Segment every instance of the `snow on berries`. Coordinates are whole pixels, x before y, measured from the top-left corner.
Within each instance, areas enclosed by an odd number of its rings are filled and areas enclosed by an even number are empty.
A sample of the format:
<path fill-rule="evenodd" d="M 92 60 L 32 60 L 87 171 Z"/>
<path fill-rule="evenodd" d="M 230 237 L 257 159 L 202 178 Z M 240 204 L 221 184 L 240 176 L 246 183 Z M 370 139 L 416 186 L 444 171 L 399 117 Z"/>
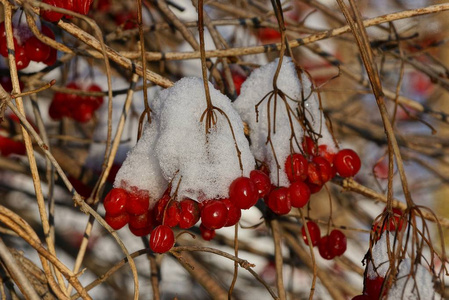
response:
<path fill-rule="evenodd" d="M 125 209 L 129 217 L 128 225 L 134 234 L 136 228 L 132 224 L 133 219 L 147 214 L 153 226 L 179 227 L 187 230 L 201 219 L 201 226 L 207 229 L 207 238 L 212 238 L 214 230 L 227 226 L 233 226 L 239 221 L 242 209 L 247 209 L 253 206 L 262 194 L 266 194 L 271 184 L 269 178 L 264 174 L 257 174 L 254 181 L 250 179 L 250 172 L 254 171 L 255 161 L 243 132 L 243 124 L 238 114 L 233 108 L 229 99 L 210 85 L 210 95 L 214 110 L 215 124 L 209 129 L 201 119 L 207 109 L 203 83 L 199 78 L 184 78 L 169 89 L 161 91 L 152 102 L 152 122 L 144 127 L 142 137 L 129 154 L 116 176 L 115 187 L 110 193 L 120 189 L 125 190 L 127 194 Z M 108 194 L 105 205 L 106 213 L 109 214 L 107 205 L 113 197 Z M 136 193 L 141 196 L 135 198 Z"/>
<path fill-rule="evenodd" d="M 17 70 L 22 70 L 28 67 L 32 61 L 39 63 L 39 61 L 49 66 L 54 64 L 57 58 L 57 51 L 37 38 L 32 32 L 27 23 L 25 17 L 21 18 L 23 11 L 19 10 L 14 15 L 12 21 L 15 62 Z M 6 33 L 5 22 L 0 22 L 0 55 L 4 57 L 8 57 L 8 51 L 6 37 Z M 54 40 L 55 36 L 51 29 L 37 20 L 36 26 L 41 30 L 42 34 Z"/>

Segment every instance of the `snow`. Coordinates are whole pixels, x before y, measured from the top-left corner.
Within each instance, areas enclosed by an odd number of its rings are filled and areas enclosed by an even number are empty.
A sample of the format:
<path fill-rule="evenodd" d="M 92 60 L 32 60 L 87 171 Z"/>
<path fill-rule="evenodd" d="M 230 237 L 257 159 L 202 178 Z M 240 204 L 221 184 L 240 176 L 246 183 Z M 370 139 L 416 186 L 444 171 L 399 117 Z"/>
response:
<path fill-rule="evenodd" d="M 324 122 L 324 118 L 319 107 L 319 100 L 311 91 L 311 84 L 308 78 L 303 73 L 300 81 L 298 77 L 294 62 L 286 56 L 283 61 L 277 82 L 277 87 L 287 96 L 284 102 L 278 94 L 277 99 L 273 96 L 271 102 L 267 96 L 273 89 L 273 79 L 278 63 L 278 58 L 273 62 L 253 71 L 242 86 L 240 95 L 235 101 L 234 106 L 241 116 L 243 121 L 247 122 L 250 128 L 251 149 L 256 159 L 268 163 L 271 171 L 271 181 L 281 186 L 288 186 L 289 183 L 285 172 L 280 172 L 278 179 L 276 157 L 283 171 L 286 157 L 291 154 L 291 148 L 295 153 L 300 153 L 298 145 L 302 140 L 304 131 L 300 123 L 293 117 L 293 113 L 301 102 L 304 101 L 305 113 L 306 117 L 309 121 L 313 130 L 322 135 L 318 143 L 327 145 L 330 152 L 336 152 L 336 147 L 330 134 Z M 271 123 L 271 139 L 274 150 L 274 154 L 267 140 L 269 124 L 268 115 Z M 292 123 L 290 122 L 285 102 L 291 109 Z M 292 135 L 292 126 L 297 142 L 291 140 Z M 256 105 L 265 97 L 258 107 L 258 119 L 256 112 Z M 304 100 L 301 93 L 303 89 Z M 274 111 L 276 112 L 274 123 Z"/>
<path fill-rule="evenodd" d="M 385 277 L 388 270 L 390 266 L 389 261 L 388 253 L 393 251 L 394 241 L 394 234 L 392 233 L 388 234 L 389 240 L 389 244 L 390 248 L 388 252 L 388 250 L 387 235 L 385 231 L 375 245 L 373 245 L 371 255 L 372 261 L 369 262 L 368 267 L 367 277 L 371 279 L 375 279 L 377 277 Z M 372 267 L 374 263 L 375 268 Z"/>
<path fill-rule="evenodd" d="M 114 185 L 116 187 L 130 188 L 126 185 L 136 186 L 138 189 L 148 191 L 150 197 L 153 201 L 158 199 L 162 195 L 168 184 L 162 176 L 160 167 L 156 157 L 154 154 L 154 147 L 156 135 L 156 125 L 153 121 L 153 123 L 145 127 L 141 138 L 133 149 L 129 153 L 126 159 L 117 174 Z"/>
<path fill-rule="evenodd" d="M 414 266 L 415 270 L 413 270 L 414 276 L 409 275 L 412 273 L 411 266 L 411 259 L 404 259 L 399 266 L 398 280 L 396 282 L 390 290 L 388 294 L 388 299 L 418 300 L 419 299 L 434 299 L 435 293 L 432 274 L 423 266 L 420 263 Z"/>
<path fill-rule="evenodd" d="M 248 142 L 243 133 L 243 124 L 238 114 L 232 107 L 229 99 L 209 85 L 212 104 L 226 114 L 227 118 L 217 110 L 214 111 L 217 121 L 216 125 L 206 134 L 205 123 L 200 121 L 202 115 L 206 108 L 206 102 L 204 88 L 202 80 L 198 78 L 185 78 L 177 82 L 172 88 L 161 91 L 152 103 L 153 119 L 151 126 L 145 128 L 144 135 L 130 154 L 117 175 L 115 185 L 120 186 L 122 180 L 141 189 L 147 189 L 152 197 L 159 198 L 166 186 L 163 181 L 173 182 L 172 195 L 177 191 L 177 199 L 188 197 L 199 201 L 210 199 L 228 197 L 228 187 L 235 178 L 248 175 L 255 165 L 254 158 L 250 151 Z M 243 170 L 241 170 L 236 148 L 236 143 L 241 153 L 241 159 Z M 235 135 L 235 144 L 229 122 Z"/>

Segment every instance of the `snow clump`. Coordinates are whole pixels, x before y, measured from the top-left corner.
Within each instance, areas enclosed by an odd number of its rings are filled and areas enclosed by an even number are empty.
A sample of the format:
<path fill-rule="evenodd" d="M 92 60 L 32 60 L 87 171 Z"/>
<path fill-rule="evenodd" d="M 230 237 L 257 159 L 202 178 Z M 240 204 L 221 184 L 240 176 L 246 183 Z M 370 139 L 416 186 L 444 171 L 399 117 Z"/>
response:
<path fill-rule="evenodd" d="M 250 129 L 251 149 L 256 159 L 267 163 L 271 171 L 271 181 L 281 186 L 288 186 L 289 182 L 285 173 L 284 164 L 287 158 L 292 152 L 301 153 L 297 144 L 301 144 L 304 134 L 300 121 L 302 117 L 298 115 L 296 108 L 302 105 L 301 101 L 304 101 L 305 117 L 309 121 L 314 132 L 320 133 L 322 137 L 318 140 L 318 144 L 326 144 L 329 152 L 337 153 L 337 150 L 330 133 L 325 124 L 325 120 L 321 111 L 318 99 L 311 89 L 312 85 L 307 76 L 303 72 L 299 80 L 297 69 L 290 57 L 284 57 L 277 81 L 277 88 L 285 94 L 285 103 L 278 94 L 276 102 L 273 95 L 268 108 L 269 99 L 268 94 L 273 91 L 273 78 L 278 65 L 279 59 L 258 69 L 254 70 L 242 85 L 240 96 L 234 101 L 234 106 L 239 113 L 243 121 L 248 123 Z M 269 119 L 271 124 L 271 139 L 275 153 L 267 143 Z M 278 179 L 276 158 L 284 172 L 279 172 L 279 182 Z M 291 141 L 292 133 L 292 127 L 297 142 Z M 257 109 L 259 114 L 256 114 L 256 106 L 260 103 Z M 291 109 L 287 111 L 286 103 Z M 292 121 L 290 122 L 289 113 Z"/>
<path fill-rule="evenodd" d="M 205 114 L 202 122 L 200 121 L 207 108 L 203 81 L 198 78 L 182 78 L 173 87 L 161 91 L 151 103 L 152 113 L 152 124 L 146 127 L 142 137 L 127 158 L 117 175 L 115 185 L 117 187 L 122 186 L 125 181 L 131 186 L 135 186 L 149 191 L 152 202 L 156 201 L 162 194 L 168 183 L 172 183 L 171 194 L 177 193 L 177 200 L 187 197 L 199 201 L 210 199 L 227 198 L 229 186 L 233 180 L 241 176 L 249 176 L 250 171 L 254 169 L 255 161 L 243 132 L 243 123 L 239 115 L 233 108 L 229 99 L 218 91 L 209 83 L 211 101 L 214 107 L 219 108 L 214 110 L 216 124 L 206 133 Z M 236 145 L 241 153 L 241 161 L 243 170 L 241 170 Z M 235 136 L 235 142 L 233 137 L 232 132 Z"/>

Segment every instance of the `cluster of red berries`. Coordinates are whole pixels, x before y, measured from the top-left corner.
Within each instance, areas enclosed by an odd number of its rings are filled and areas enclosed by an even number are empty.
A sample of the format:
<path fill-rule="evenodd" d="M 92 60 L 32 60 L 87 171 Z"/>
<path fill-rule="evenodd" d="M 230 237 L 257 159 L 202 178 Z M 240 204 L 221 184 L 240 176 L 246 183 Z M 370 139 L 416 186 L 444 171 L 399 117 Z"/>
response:
<path fill-rule="evenodd" d="M 39 40 L 36 36 L 27 34 L 23 36 L 13 36 L 15 54 L 16 66 L 19 71 L 27 67 L 31 61 L 42 62 L 47 65 L 52 65 L 56 62 L 57 56 L 57 50 Z M 3 21 L 0 25 L 0 53 L 3 57 L 7 57 L 8 53 L 5 25 Z M 52 30 L 48 27 L 42 24 L 41 30 L 44 35 L 54 40 L 55 36 Z"/>
<path fill-rule="evenodd" d="M 403 213 L 401 209 L 396 208 L 392 208 L 393 216 L 391 217 L 382 224 L 381 221 L 374 223 L 373 228 L 376 234 L 377 240 L 381 237 L 382 233 L 386 230 L 392 232 L 397 231 L 401 231 L 403 227 L 404 223 L 404 219 L 402 217 Z M 385 211 L 387 209 L 384 209 L 384 213 Z"/>
<path fill-rule="evenodd" d="M 344 233 L 339 230 L 335 229 L 330 232 L 329 235 L 321 236 L 320 227 L 314 222 L 310 221 L 306 223 L 306 225 L 309 233 L 312 246 L 318 246 L 318 250 L 322 258 L 329 260 L 333 259 L 334 257 L 341 256 L 346 251 L 347 245 L 347 239 Z M 305 226 L 303 226 L 301 230 L 304 241 L 309 246 L 309 240 L 308 240 Z"/>
<path fill-rule="evenodd" d="M 294 153 L 288 156 L 285 162 L 285 172 L 290 183 L 290 187 L 278 187 L 273 189 L 265 199 L 267 206 L 275 213 L 281 215 L 288 214 L 292 207 L 300 208 L 305 206 L 308 202 L 311 194 L 316 193 L 321 190 L 322 186 L 334 177 L 337 173 L 343 177 L 351 177 L 357 174 L 361 166 L 361 162 L 357 153 L 350 149 L 342 149 L 336 154 L 329 151 L 326 145 L 320 145 L 317 147 L 311 138 L 306 136 L 303 141 L 302 146 L 304 154 Z"/>
<path fill-rule="evenodd" d="M 105 220 L 113 229 L 117 230 L 128 224 L 129 229 L 135 236 L 143 236 L 151 234 L 150 241 L 150 246 L 153 251 L 159 253 L 165 253 L 173 247 L 175 239 L 172 229 L 168 226 L 163 224 L 157 223 L 154 214 L 155 210 L 150 210 L 150 206 L 148 192 L 134 188 L 129 192 L 121 188 L 113 188 L 105 198 L 103 203 L 106 211 Z"/>
<path fill-rule="evenodd" d="M 68 117 L 82 123 L 87 122 L 92 119 L 94 113 L 103 103 L 103 96 L 83 96 L 75 94 L 59 93 L 55 93 L 49 108 L 49 116 L 55 120 L 59 120 L 64 117 Z M 101 88 L 95 84 L 90 84 L 85 91 L 90 92 L 101 92 Z M 65 86 L 68 88 L 78 90 L 83 90 L 80 86 L 73 81 Z"/>
<path fill-rule="evenodd" d="M 49 5 L 60 8 L 72 11 L 83 15 L 87 15 L 90 9 L 91 3 L 92 5 L 93 0 L 43 0 L 42 2 Z M 70 20 L 71 16 L 67 15 L 51 10 L 40 8 L 40 14 L 43 19 L 49 22 L 57 22 L 64 17 Z"/>

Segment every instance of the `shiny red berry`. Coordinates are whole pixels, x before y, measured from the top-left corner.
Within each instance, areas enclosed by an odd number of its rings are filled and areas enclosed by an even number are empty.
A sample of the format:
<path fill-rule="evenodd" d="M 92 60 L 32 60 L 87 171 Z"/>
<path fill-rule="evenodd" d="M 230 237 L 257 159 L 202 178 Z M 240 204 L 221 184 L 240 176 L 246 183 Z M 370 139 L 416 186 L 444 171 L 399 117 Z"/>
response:
<path fill-rule="evenodd" d="M 309 155 L 314 156 L 318 154 L 317 148 L 312 138 L 308 136 L 304 136 L 302 143 L 302 147 L 304 152 Z"/>
<path fill-rule="evenodd" d="M 125 211 L 124 213 L 117 215 L 113 216 L 106 213 L 105 217 L 105 221 L 115 230 L 118 230 L 125 226 L 129 221 L 129 216 Z"/>
<path fill-rule="evenodd" d="M 309 233 L 312 244 L 312 246 L 316 246 L 319 244 L 321 235 L 320 229 L 318 225 L 314 222 L 310 221 L 306 223 Z M 307 244 L 305 245 L 309 245 L 309 244 L 307 236 L 305 226 L 303 226 L 301 230 L 304 242 Z"/>
<path fill-rule="evenodd" d="M 151 212 L 149 211 L 146 212 L 146 213 L 139 215 L 130 215 L 129 223 L 129 227 L 131 227 L 135 229 L 141 229 L 147 227 L 151 228 L 150 229 L 150 231 L 153 227 Z"/>
<path fill-rule="evenodd" d="M 180 207 L 178 202 L 173 200 L 169 202 L 165 210 L 165 214 L 163 220 L 163 225 L 166 225 L 170 227 L 174 227 L 178 225 L 181 217 L 180 216 Z"/>
<path fill-rule="evenodd" d="M 288 180 L 291 182 L 300 181 L 304 181 L 307 177 L 307 166 L 308 164 L 306 159 L 303 155 L 296 153 L 295 153 L 288 156 L 285 163 L 285 171 L 287 175 Z"/>
<path fill-rule="evenodd" d="M 149 196 L 142 193 L 143 194 L 138 194 L 130 193 L 128 196 L 128 201 L 127 201 L 125 206 L 127 213 L 135 215 L 139 215 L 143 214 L 147 212 L 149 208 Z"/>
<path fill-rule="evenodd" d="M 334 228 L 329 235 L 329 244 L 331 248 L 331 250 L 334 256 L 341 256 L 346 251 L 347 245 L 347 239 L 344 233 L 343 233 L 339 230 L 335 229 Z"/>
<path fill-rule="evenodd" d="M 215 230 L 211 229 L 210 229 L 206 227 L 202 224 L 200 226 L 200 230 L 202 238 L 207 241 L 208 241 L 212 240 L 215 236 L 216 234 Z"/>
<path fill-rule="evenodd" d="M 237 207 L 228 199 L 222 199 L 221 202 L 224 203 L 227 209 L 227 220 L 225 226 L 226 227 L 233 226 L 238 223 L 241 217 L 241 210 Z"/>
<path fill-rule="evenodd" d="M 42 62 L 44 61 L 49 57 L 50 53 L 50 47 L 44 43 L 40 41 L 37 37 L 33 36 L 32 35 L 25 43 L 25 49 L 30 60 L 38 62 Z"/>
<path fill-rule="evenodd" d="M 320 177 L 323 184 L 327 182 L 332 179 L 332 168 L 329 162 L 324 158 L 319 156 L 316 156 L 312 158 L 312 160 L 318 167 Z"/>
<path fill-rule="evenodd" d="M 339 151 L 336 155 L 334 159 L 334 165 L 336 169 L 340 176 L 345 177 L 352 177 L 357 174 L 361 167 L 361 161 L 357 153 L 350 149 L 344 149 Z"/>
<path fill-rule="evenodd" d="M 89 11 L 91 5 L 93 1 L 94 0 L 73 0 L 73 9 L 74 11 L 83 15 L 87 15 Z"/>
<path fill-rule="evenodd" d="M 201 219 L 203 226 L 204 226 L 210 229 L 218 229 L 224 227 L 227 221 L 227 214 L 228 214 L 226 205 L 222 201 L 216 200 L 210 200 L 212 201 L 207 201 L 201 211 Z"/>
<path fill-rule="evenodd" d="M 318 155 L 324 158 L 325 159 L 331 164 L 333 163 L 335 157 L 335 153 L 329 151 L 327 145 L 323 144 L 318 146 Z"/>
<path fill-rule="evenodd" d="M 379 276 L 378 276 L 374 278 L 372 278 L 366 277 L 364 281 L 364 287 L 363 294 L 368 296 L 372 298 L 369 299 L 379 299 L 381 294 L 382 288 L 384 282 L 384 278 Z"/>
<path fill-rule="evenodd" d="M 180 208 L 180 217 L 179 224 L 178 224 L 180 228 L 185 229 L 191 228 L 193 226 L 199 221 L 200 217 L 200 211 L 199 207 L 198 202 L 195 201 L 191 199 L 186 198 L 179 202 Z"/>
<path fill-rule="evenodd" d="M 232 182 L 229 188 L 229 198 L 235 205 L 237 207 L 241 209 L 248 209 L 255 205 L 258 199 L 258 191 L 255 185 L 250 178 L 246 177 L 239 177 Z"/>
<path fill-rule="evenodd" d="M 128 194 L 126 190 L 119 188 L 114 188 L 107 194 L 103 202 L 104 207 L 107 213 L 112 216 L 118 215 L 122 213 L 126 212 L 125 206 L 128 200 Z"/>
<path fill-rule="evenodd" d="M 28 56 L 24 46 L 20 45 L 19 44 L 15 42 L 15 54 L 16 66 L 17 70 L 21 70 L 29 66 L 30 60 Z"/>
<path fill-rule="evenodd" d="M 329 236 L 325 235 L 327 236 L 323 236 L 320 240 L 319 247 L 318 245 L 319 252 L 322 258 L 329 260 L 333 259 L 335 256 L 332 250 L 332 247 L 329 241 Z"/>
<path fill-rule="evenodd" d="M 309 188 L 305 183 L 301 181 L 296 181 L 298 182 L 294 182 L 288 187 L 289 191 L 291 203 L 292 207 L 301 208 L 305 206 L 308 202 L 310 198 L 311 193 Z"/>
<path fill-rule="evenodd" d="M 250 178 L 251 180 L 255 185 L 257 189 L 259 199 L 260 198 L 262 198 L 270 192 L 271 188 L 271 182 L 269 177 L 263 172 L 259 170 L 252 170 L 250 173 Z"/>
<path fill-rule="evenodd" d="M 283 215 L 289 213 L 291 209 L 291 202 L 288 188 L 282 187 L 281 187 L 271 191 L 266 202 L 267 206 L 275 213 L 279 215 Z"/>
<path fill-rule="evenodd" d="M 173 246 L 175 241 L 174 234 L 171 228 L 165 225 L 159 225 L 151 232 L 150 241 L 150 247 L 154 252 L 159 253 L 164 253 L 170 250 Z"/>
<path fill-rule="evenodd" d="M 40 14 L 43 19 L 49 22 L 58 22 L 64 15 L 60 13 L 54 11 L 41 8 L 40 10 Z M 60 0 L 43 0 L 42 2 L 49 5 L 62 8 L 63 6 L 62 1 Z"/>

